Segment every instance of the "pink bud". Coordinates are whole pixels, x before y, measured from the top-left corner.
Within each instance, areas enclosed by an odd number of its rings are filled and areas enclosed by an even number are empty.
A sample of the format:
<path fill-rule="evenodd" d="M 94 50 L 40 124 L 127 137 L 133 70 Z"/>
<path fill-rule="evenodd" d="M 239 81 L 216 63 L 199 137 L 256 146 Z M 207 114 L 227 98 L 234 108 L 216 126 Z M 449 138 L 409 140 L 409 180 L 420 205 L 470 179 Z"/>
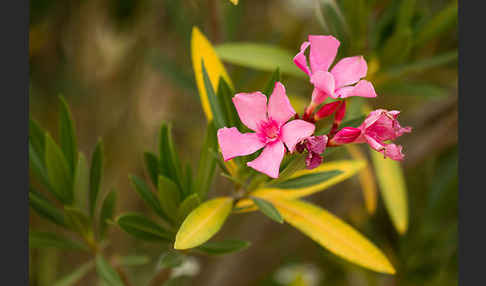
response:
<path fill-rule="evenodd" d="M 334 137 L 330 140 L 329 145 L 331 146 L 335 146 L 352 143 L 360 136 L 361 132 L 362 131 L 358 128 L 350 127 L 344 127 L 334 135 Z"/>
<path fill-rule="evenodd" d="M 337 101 L 333 102 L 326 104 L 316 113 L 315 118 L 316 121 L 326 117 L 329 116 L 334 113 L 339 106 L 340 105 L 340 101 Z"/>

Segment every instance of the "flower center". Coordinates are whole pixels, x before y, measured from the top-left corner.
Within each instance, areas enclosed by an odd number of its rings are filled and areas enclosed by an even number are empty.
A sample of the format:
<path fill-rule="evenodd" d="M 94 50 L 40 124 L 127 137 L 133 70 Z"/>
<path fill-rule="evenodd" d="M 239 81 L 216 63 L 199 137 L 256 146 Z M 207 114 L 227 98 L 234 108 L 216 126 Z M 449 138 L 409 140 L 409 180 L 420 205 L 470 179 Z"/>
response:
<path fill-rule="evenodd" d="M 260 129 L 261 133 L 267 138 L 270 139 L 274 139 L 278 137 L 280 129 L 277 122 L 271 119 L 267 121 L 262 123 L 261 122 Z"/>

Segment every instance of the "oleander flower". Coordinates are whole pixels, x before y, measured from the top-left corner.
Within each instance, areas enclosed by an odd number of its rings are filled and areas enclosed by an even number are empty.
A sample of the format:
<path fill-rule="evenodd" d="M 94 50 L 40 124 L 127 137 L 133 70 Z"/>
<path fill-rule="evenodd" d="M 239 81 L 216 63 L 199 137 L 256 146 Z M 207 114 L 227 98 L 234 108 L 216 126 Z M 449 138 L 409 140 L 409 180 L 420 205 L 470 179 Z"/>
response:
<path fill-rule="evenodd" d="M 353 96 L 365 97 L 369 98 L 377 96 L 372 84 L 366 80 L 361 80 L 367 75 L 367 64 L 364 58 L 360 56 L 346 57 L 337 62 L 329 72 L 329 69 L 336 56 L 340 42 L 332 36 L 313 35 L 309 35 L 308 40 L 301 45 L 300 51 L 293 59 L 294 63 L 302 70 L 309 75 L 311 82 L 314 86 L 311 105 L 314 107 L 322 103 L 327 97 L 338 98 L 345 98 Z M 310 68 L 305 54 L 306 49 L 310 46 L 310 51 L 309 58 Z"/>
<path fill-rule="evenodd" d="M 319 136 L 311 136 L 307 138 L 301 142 L 296 146 L 296 150 L 301 153 L 305 150 L 308 150 L 307 156 L 305 162 L 307 169 L 314 169 L 322 163 L 323 159 L 321 155 L 325 150 L 327 145 L 328 139 L 327 135 L 323 135 Z"/>
<path fill-rule="evenodd" d="M 227 161 L 239 156 L 243 156 L 251 154 L 262 148 L 264 148 L 261 154 L 254 160 L 247 163 L 248 166 L 273 178 L 277 178 L 279 174 L 279 167 L 286 151 L 285 145 L 291 153 L 293 152 L 297 143 L 312 135 L 315 129 L 314 124 L 298 119 L 288 122 L 296 113 L 291 105 L 286 93 L 285 88 L 280 82 L 276 82 L 274 89 L 267 103 L 267 97 L 260 92 L 246 93 L 242 93 L 236 94 L 233 98 L 233 102 L 240 118 L 243 124 L 256 133 L 240 133 L 237 128 L 233 127 L 229 128 L 225 127 L 219 129 L 217 133 L 218 141 L 224 160 Z"/>
<path fill-rule="evenodd" d="M 364 121 L 358 128 L 346 127 L 337 132 L 327 145 L 332 146 L 337 146 L 349 143 L 366 143 L 373 149 L 394 160 L 401 160 L 405 157 L 402 151 L 402 146 L 391 143 L 385 143 L 386 141 L 395 139 L 406 133 L 410 133 L 412 129 L 411 127 L 401 127 L 401 126 L 397 119 L 400 112 L 395 110 L 389 111 L 382 109 L 378 109 L 371 112 Z"/>

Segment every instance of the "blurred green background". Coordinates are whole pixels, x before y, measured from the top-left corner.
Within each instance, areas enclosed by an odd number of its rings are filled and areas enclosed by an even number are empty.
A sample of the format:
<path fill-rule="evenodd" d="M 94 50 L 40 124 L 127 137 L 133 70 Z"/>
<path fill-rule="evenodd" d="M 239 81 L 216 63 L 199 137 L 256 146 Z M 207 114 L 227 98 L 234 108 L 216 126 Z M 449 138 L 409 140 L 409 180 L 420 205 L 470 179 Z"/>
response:
<path fill-rule="evenodd" d="M 30 115 L 57 138 L 58 94 L 64 95 L 73 112 L 80 150 L 90 156 L 99 137 L 104 139 L 106 159 L 103 191 L 113 186 L 119 190 L 117 212 L 135 210 L 152 215 L 128 183 L 128 173 L 147 177 L 143 164 L 143 151 L 156 149 L 157 132 L 163 120 L 171 122 L 181 159 L 196 165 L 205 130 L 206 122 L 200 103 L 191 66 L 190 41 L 192 26 L 197 25 L 214 45 L 231 42 L 252 42 L 275 45 L 295 55 L 308 34 L 333 34 L 342 42 L 339 57 L 363 54 L 368 62 L 370 76 L 379 96 L 367 102 L 373 107 L 401 110 L 400 122 L 405 126 L 413 126 L 413 132 L 400 138 L 406 157 L 403 166 L 408 190 L 409 230 L 402 237 L 395 231 L 380 199 L 376 214 L 370 215 L 366 212 L 357 176 L 309 198 L 350 223 L 383 250 L 398 270 L 395 276 L 377 274 L 343 261 L 290 227 L 276 224 L 256 213 L 231 217 L 218 237 L 248 239 L 253 246 L 242 252 L 221 257 L 196 257 L 198 271 L 186 281 L 188 285 L 457 285 L 457 1 L 429 0 L 417 1 L 365 0 L 243 0 L 236 6 L 225 0 L 86 0 L 74 1 L 30 0 Z M 50 249 L 31 249 L 30 254 L 30 285 L 51 285 L 62 275 L 70 272 L 87 259 L 86 255 Z M 125 272 L 134 285 L 146 285 L 156 273 L 155 266 L 162 249 L 157 245 L 136 241 L 117 228 L 111 228 L 109 253 L 124 255 L 149 255 L 150 263 L 127 268 Z M 238 92 L 263 89 L 272 72 L 229 64 L 225 65 Z M 294 102 L 310 100 L 311 86 L 306 79 L 283 73 L 283 81 Z M 229 181 L 217 175 L 210 195 L 228 192 Z M 57 231 L 54 227 L 30 213 L 30 228 Z M 103 285 L 92 270 L 78 285 Z M 329 160 L 343 157 L 346 153 L 337 150 Z M 296 106 L 298 113 L 304 108 Z"/>

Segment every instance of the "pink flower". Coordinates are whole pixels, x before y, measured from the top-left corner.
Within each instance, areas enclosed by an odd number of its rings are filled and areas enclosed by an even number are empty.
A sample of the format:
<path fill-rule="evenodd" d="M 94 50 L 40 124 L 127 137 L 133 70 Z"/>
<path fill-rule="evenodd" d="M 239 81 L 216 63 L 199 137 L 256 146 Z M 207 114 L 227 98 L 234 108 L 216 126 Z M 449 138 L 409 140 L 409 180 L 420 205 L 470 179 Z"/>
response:
<path fill-rule="evenodd" d="M 329 146 L 336 146 L 349 143 L 365 143 L 369 144 L 371 148 L 394 160 L 401 160 L 405 157 L 402 152 L 402 146 L 391 143 L 387 144 L 385 141 L 396 139 L 405 133 L 410 133 L 412 129 L 411 127 L 401 127 L 397 119 L 400 112 L 398 111 L 389 111 L 382 109 L 378 109 L 371 112 L 364 121 L 358 128 L 346 127 L 340 130 L 329 142 Z"/>
<path fill-rule="evenodd" d="M 368 81 L 360 79 L 365 77 L 367 73 L 367 64 L 362 56 L 346 57 L 337 62 L 332 69 L 328 71 L 336 56 L 340 42 L 332 36 L 309 35 L 308 40 L 301 45 L 300 51 L 293 59 L 294 63 L 302 70 L 309 75 L 311 83 L 315 86 L 312 95 L 312 106 L 316 106 L 320 104 L 329 96 L 333 98 L 346 98 L 351 96 L 368 97 L 377 97 L 372 84 Z M 310 68 L 309 68 L 305 54 L 306 49 L 310 46 L 310 54 L 309 56 Z"/>
<path fill-rule="evenodd" d="M 248 166 L 273 178 L 277 178 L 279 174 L 279 167 L 286 151 L 284 145 L 285 144 L 290 152 L 294 151 L 296 144 L 313 134 L 315 128 L 314 124 L 301 120 L 293 120 L 287 123 L 288 120 L 296 114 L 286 95 L 285 88 L 280 82 L 276 82 L 272 95 L 271 94 L 267 107 L 267 97 L 263 94 L 259 92 L 247 93 L 239 93 L 233 97 L 233 102 L 240 118 L 243 124 L 256 133 L 241 133 L 234 127 L 230 128 L 224 127 L 218 130 L 217 134 L 218 140 L 224 160 L 227 161 L 239 156 L 243 156 L 251 154 L 262 148 L 264 148 L 261 154 L 254 160 L 247 163 Z"/>

